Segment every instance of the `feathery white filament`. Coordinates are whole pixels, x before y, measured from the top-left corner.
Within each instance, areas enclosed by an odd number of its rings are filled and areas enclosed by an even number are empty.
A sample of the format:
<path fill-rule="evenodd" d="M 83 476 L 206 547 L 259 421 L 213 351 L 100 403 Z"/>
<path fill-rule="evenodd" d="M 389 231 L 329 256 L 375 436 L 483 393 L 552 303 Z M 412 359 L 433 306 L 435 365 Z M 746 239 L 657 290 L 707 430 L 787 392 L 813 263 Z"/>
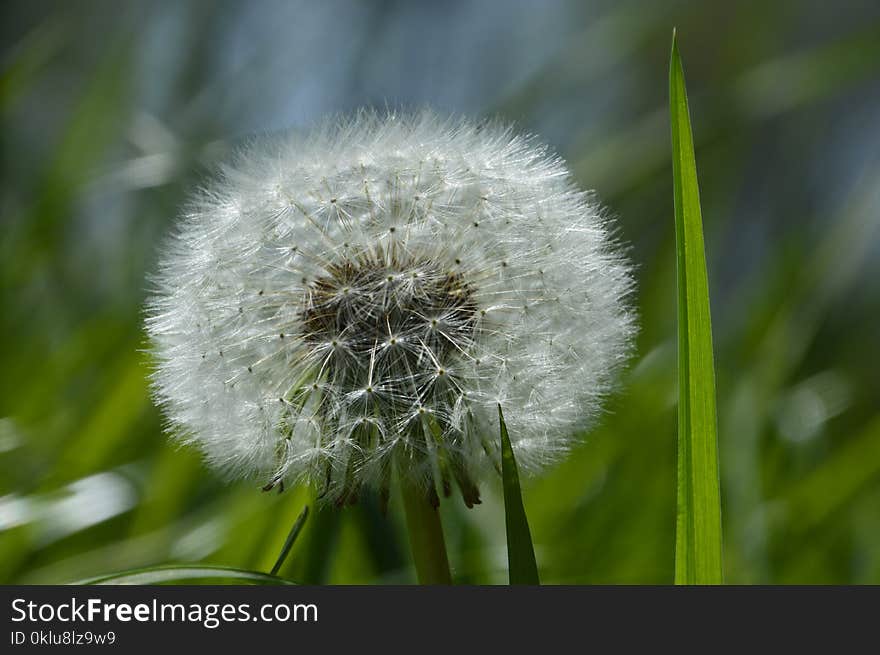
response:
<path fill-rule="evenodd" d="M 559 457 L 595 416 L 617 370 L 627 356 L 635 323 L 626 301 L 632 284 L 628 265 L 616 251 L 602 213 L 591 197 L 575 188 L 563 163 L 540 146 L 503 126 L 441 120 L 427 112 L 412 116 L 362 113 L 349 120 L 326 123 L 306 136 L 294 134 L 253 142 L 191 206 L 163 259 L 147 322 L 157 363 L 153 388 L 177 435 L 202 449 L 210 463 L 230 473 L 264 477 L 270 484 L 307 478 L 338 502 L 353 501 L 364 482 L 386 489 L 392 457 L 400 458 L 409 474 L 429 483 L 457 480 L 467 503 L 480 502 L 475 482 L 497 455 L 497 405 L 501 404 L 519 464 L 528 471 Z"/>

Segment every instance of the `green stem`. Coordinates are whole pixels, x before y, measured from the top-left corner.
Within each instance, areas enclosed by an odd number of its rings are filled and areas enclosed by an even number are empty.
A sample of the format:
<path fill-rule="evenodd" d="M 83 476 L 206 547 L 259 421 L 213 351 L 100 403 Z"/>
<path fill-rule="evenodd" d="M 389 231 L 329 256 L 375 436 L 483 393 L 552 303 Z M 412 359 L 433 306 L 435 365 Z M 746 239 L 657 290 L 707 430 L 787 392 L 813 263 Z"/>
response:
<path fill-rule="evenodd" d="M 439 511 L 430 503 L 425 490 L 412 482 L 406 473 L 401 472 L 399 478 L 411 548 L 419 582 L 424 585 L 448 585 L 452 584 Z"/>

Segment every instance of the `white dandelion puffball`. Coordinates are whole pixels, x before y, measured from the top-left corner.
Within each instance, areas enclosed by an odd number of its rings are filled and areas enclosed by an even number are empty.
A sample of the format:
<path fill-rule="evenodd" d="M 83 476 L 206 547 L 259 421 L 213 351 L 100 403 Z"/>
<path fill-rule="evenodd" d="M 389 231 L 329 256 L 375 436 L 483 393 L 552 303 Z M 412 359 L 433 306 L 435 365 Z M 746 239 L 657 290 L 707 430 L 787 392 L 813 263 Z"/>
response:
<path fill-rule="evenodd" d="M 519 466 L 528 471 L 559 458 L 594 418 L 630 348 L 635 322 L 627 302 L 632 286 L 631 271 L 609 234 L 608 222 L 591 196 L 577 189 L 562 161 L 544 147 L 502 125 L 440 119 L 428 112 L 408 116 L 362 112 L 353 118 L 326 122 L 308 134 L 290 134 L 254 141 L 191 204 L 162 259 L 146 323 L 156 361 L 154 392 L 179 440 L 198 446 L 212 466 L 274 485 L 308 480 L 335 503 L 353 502 L 365 484 L 386 496 L 392 467 L 422 484 L 432 503 L 456 481 L 468 506 L 480 501 L 476 482 L 500 460 L 498 409 L 501 405 Z"/>

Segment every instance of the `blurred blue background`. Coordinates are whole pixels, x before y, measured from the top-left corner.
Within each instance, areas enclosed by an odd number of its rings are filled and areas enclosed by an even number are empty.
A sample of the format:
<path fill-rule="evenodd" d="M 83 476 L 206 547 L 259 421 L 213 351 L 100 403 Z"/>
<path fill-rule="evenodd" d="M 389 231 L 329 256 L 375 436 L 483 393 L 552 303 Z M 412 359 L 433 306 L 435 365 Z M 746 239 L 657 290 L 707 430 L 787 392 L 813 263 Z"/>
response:
<path fill-rule="evenodd" d="M 501 117 L 541 136 L 567 159 L 580 185 L 595 189 L 615 215 L 637 265 L 641 327 L 637 355 L 601 424 L 564 463 L 524 486 L 543 581 L 550 583 L 669 583 L 673 577 L 676 393 L 674 256 L 666 69 L 672 26 L 677 26 L 688 84 L 702 190 L 716 346 L 727 581 L 735 583 L 880 583 L 880 5 L 876 2 L 578 2 L 573 0 L 453 2 L 5 1 L 0 22 L 0 272 L 0 583 L 58 583 L 137 566 L 202 561 L 268 571 L 308 493 L 261 494 L 255 484 L 225 485 L 192 452 L 169 445 L 149 396 L 142 314 L 147 275 L 187 193 L 246 135 L 308 125 L 325 115 L 367 106 L 432 107 L 443 113 Z M 314 512 L 281 574 L 303 582 L 408 582 L 414 580 L 398 505 L 383 519 L 373 500 L 352 508 Z M 506 582 L 506 555 L 499 481 L 492 481 L 474 511 L 450 502 L 443 507 L 454 575 L 461 582 Z"/>

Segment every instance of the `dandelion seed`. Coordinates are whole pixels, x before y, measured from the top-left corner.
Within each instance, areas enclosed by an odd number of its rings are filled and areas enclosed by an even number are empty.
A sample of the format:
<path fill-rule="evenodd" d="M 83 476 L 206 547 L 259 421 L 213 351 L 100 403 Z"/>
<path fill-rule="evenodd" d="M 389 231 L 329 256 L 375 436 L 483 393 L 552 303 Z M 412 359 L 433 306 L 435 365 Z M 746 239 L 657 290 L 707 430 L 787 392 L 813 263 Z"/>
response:
<path fill-rule="evenodd" d="M 258 141 L 241 151 L 210 189 L 195 198 L 162 260 L 146 322 L 157 363 L 153 379 L 155 394 L 179 440 L 199 446 L 211 464 L 231 474 L 269 479 L 268 489 L 282 482 L 310 481 L 338 505 L 352 502 L 365 484 L 385 490 L 392 458 L 406 462 L 405 473 L 430 489 L 449 490 L 451 472 L 469 504 L 479 501 L 476 483 L 496 463 L 497 405 L 501 403 L 520 468 L 533 471 L 565 454 L 578 433 L 590 426 L 629 351 L 635 323 L 627 303 L 632 284 L 629 268 L 609 234 L 608 220 L 590 195 L 577 190 L 562 162 L 541 146 L 503 126 L 441 120 L 429 113 L 407 116 L 362 113 L 349 120 L 326 123 L 308 135 Z M 203 353 L 220 351 L 222 357 L 206 358 Z"/>

